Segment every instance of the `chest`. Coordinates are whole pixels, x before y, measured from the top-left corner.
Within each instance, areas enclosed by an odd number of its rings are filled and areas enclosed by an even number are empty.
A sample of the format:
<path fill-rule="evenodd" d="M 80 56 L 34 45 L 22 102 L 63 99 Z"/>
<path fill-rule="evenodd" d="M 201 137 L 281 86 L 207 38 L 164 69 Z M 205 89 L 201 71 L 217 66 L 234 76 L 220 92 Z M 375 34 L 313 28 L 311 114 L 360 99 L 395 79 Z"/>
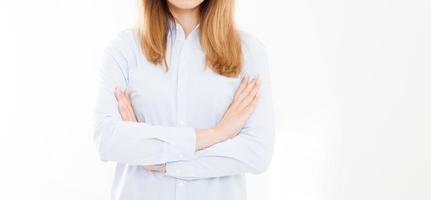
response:
<path fill-rule="evenodd" d="M 161 66 L 156 66 L 150 63 L 143 62 L 139 65 L 129 71 L 129 91 L 135 112 L 142 121 L 157 123 L 162 119 L 172 118 L 173 123 L 177 119 L 184 119 L 187 123 L 197 127 L 204 127 L 213 125 L 218 122 L 232 101 L 234 94 L 240 83 L 240 77 L 234 78 L 227 77 L 217 74 L 209 68 L 205 68 L 205 63 L 204 56 L 197 53 L 186 56 L 173 58 L 168 64 L 168 70 L 166 73 Z"/>

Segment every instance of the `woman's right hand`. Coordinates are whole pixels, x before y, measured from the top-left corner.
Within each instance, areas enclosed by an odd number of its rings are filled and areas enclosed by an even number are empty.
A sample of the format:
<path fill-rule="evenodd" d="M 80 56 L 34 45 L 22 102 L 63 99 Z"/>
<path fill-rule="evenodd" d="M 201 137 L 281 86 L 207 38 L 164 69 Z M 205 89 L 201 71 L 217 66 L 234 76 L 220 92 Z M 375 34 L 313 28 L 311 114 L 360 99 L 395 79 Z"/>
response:
<path fill-rule="evenodd" d="M 258 93 L 260 84 L 260 80 L 258 76 L 256 77 L 250 82 L 249 81 L 248 75 L 245 75 L 242 80 L 240 85 L 235 93 L 233 100 L 224 114 L 222 118 L 214 128 L 208 129 L 196 129 L 196 150 L 202 149 L 231 138 L 235 137 L 240 131 L 243 127 L 255 108 L 257 104 L 259 97 Z"/>

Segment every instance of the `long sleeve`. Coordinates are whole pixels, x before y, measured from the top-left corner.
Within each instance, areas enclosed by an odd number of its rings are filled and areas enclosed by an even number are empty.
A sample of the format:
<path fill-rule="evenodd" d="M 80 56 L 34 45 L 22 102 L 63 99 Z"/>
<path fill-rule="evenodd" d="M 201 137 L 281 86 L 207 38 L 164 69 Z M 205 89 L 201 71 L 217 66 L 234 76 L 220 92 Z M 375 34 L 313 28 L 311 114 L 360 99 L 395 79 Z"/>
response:
<path fill-rule="evenodd" d="M 195 153 L 195 129 L 191 127 L 168 127 L 148 124 L 144 122 L 130 122 L 122 121 L 114 94 L 114 89 L 117 86 L 123 89 L 127 88 L 128 80 L 128 66 L 133 62 L 134 56 L 131 44 L 129 32 L 123 32 L 113 40 L 106 50 L 103 59 L 99 74 L 99 85 L 94 114 L 94 141 L 102 161 L 112 161 L 134 165 L 144 165 L 165 163 L 170 161 L 185 160 L 190 159 Z"/>
<path fill-rule="evenodd" d="M 261 78 L 260 99 L 254 111 L 240 132 L 236 137 L 197 152 L 195 156 L 191 160 L 170 162 L 166 164 L 166 175 L 182 179 L 189 180 L 216 177 L 232 175 L 244 173 L 253 173 L 255 174 L 264 172 L 268 167 L 272 157 L 275 129 L 275 114 L 272 99 L 271 83 L 265 47 L 259 42 L 254 42 L 249 47 L 250 51 L 249 60 L 244 64 L 248 65 L 247 73 L 252 76 L 259 74 Z"/>

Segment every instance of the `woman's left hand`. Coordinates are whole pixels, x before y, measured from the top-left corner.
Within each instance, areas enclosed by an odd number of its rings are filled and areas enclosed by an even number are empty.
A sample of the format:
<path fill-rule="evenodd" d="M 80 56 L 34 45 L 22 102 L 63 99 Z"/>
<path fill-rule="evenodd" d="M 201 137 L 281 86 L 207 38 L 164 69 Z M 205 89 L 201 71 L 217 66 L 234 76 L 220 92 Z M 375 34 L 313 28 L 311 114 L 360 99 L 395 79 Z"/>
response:
<path fill-rule="evenodd" d="M 144 169 L 151 171 L 153 171 L 165 173 L 166 171 L 166 164 L 164 163 L 165 164 L 151 165 L 146 165 L 145 164 Z"/>
<path fill-rule="evenodd" d="M 115 90 L 115 97 L 117 101 L 119 110 L 121 116 L 123 121 L 139 122 L 137 120 L 132 106 L 130 97 L 126 89 L 123 91 L 117 87 Z M 144 169 L 151 171 L 163 172 L 163 174 L 166 170 L 166 165 L 164 164 L 159 164 L 157 165 L 146 165 L 145 164 Z"/>
<path fill-rule="evenodd" d="M 137 120 L 134 112 L 133 109 L 129 95 L 127 91 L 127 90 L 122 91 L 120 88 L 116 87 L 115 92 L 115 97 L 117 101 L 120 114 L 124 122 L 125 121 L 137 122 Z"/>

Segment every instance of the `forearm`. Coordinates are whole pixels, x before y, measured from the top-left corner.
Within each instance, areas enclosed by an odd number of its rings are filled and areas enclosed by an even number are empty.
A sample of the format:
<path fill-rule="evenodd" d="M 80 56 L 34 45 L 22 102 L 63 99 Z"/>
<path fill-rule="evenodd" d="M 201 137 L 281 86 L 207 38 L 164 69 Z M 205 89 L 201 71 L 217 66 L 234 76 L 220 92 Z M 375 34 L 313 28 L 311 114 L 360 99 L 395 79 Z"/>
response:
<path fill-rule="evenodd" d="M 268 166 L 272 156 L 274 125 L 270 123 L 264 129 L 256 128 L 252 130 L 246 128 L 237 136 L 231 139 L 220 139 L 214 135 L 220 135 L 216 129 L 196 129 L 196 152 L 192 158 L 187 160 L 180 160 L 166 163 L 162 165 L 156 165 L 148 167 L 145 169 L 161 172 L 173 177 L 188 180 L 216 177 L 232 175 L 244 173 L 253 173 L 255 174 L 264 172 Z M 265 135 L 263 138 L 257 135 Z"/>
<path fill-rule="evenodd" d="M 215 128 L 211 128 L 205 129 L 196 128 L 195 130 L 196 134 L 196 151 L 198 151 L 204 149 L 213 145 L 221 142 L 227 139 L 227 137 Z"/>
<path fill-rule="evenodd" d="M 247 173 L 252 173 L 256 174 L 264 172 L 267 168 L 271 160 L 273 144 L 272 137 L 273 132 L 269 129 L 266 130 L 267 138 L 257 138 L 250 132 L 245 132 L 241 133 L 236 137 L 214 145 L 208 148 L 198 151 L 195 155 L 193 159 L 181 161 L 168 162 L 166 165 L 166 175 L 187 180 L 208 178 L 226 176 Z"/>
<path fill-rule="evenodd" d="M 195 132 L 193 128 L 187 127 L 170 127 L 150 125 L 145 123 L 127 122 L 111 117 L 106 116 L 98 120 L 95 130 L 95 138 L 99 153 L 101 159 L 105 161 L 111 161 L 136 165 L 140 165 L 159 164 L 171 161 L 184 160 L 192 158 L 195 152 Z"/>

